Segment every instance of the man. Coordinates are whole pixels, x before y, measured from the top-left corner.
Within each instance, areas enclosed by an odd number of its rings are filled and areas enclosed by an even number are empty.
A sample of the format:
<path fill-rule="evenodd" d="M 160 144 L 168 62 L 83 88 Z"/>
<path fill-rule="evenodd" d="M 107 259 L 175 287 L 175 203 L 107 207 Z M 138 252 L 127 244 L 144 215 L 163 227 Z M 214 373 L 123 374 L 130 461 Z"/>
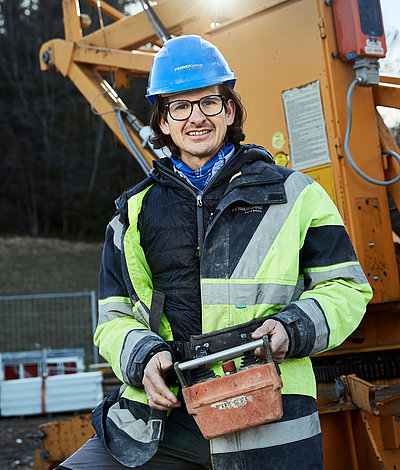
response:
<path fill-rule="evenodd" d="M 100 314 L 95 339 L 101 354 L 112 366 L 116 374 L 126 385 L 93 412 L 93 422 L 97 435 L 60 467 L 76 470 L 93 468 L 190 469 L 210 468 L 217 469 L 241 469 L 318 470 L 323 468 L 322 442 L 315 397 L 316 387 L 309 356 L 340 344 L 359 324 L 371 295 L 371 289 L 361 269 L 336 207 L 320 186 L 304 174 L 276 166 L 268 151 L 256 145 L 242 145 L 244 109 L 234 89 L 236 78 L 218 49 L 198 36 L 183 36 L 169 40 L 155 57 L 149 79 L 148 98 L 154 106 L 151 123 L 155 148 L 168 147 L 172 155 L 155 164 L 150 176 L 137 186 L 125 192 L 117 201 L 117 213 L 108 225 L 100 275 Z M 182 359 L 182 352 L 190 337 L 245 323 L 261 317 L 260 327 L 254 327 L 253 340 L 269 335 L 272 357 L 281 368 L 283 415 L 281 420 L 206 441 L 185 409 L 181 394 L 170 374 L 174 361 Z M 255 351 L 262 358 L 262 350 Z"/>

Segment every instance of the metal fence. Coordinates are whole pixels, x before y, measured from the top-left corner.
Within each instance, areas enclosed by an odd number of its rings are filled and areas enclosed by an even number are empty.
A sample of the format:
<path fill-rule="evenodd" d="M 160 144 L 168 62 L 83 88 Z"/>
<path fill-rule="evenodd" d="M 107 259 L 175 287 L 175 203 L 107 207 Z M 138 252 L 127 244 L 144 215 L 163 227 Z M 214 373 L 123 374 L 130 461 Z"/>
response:
<path fill-rule="evenodd" d="M 96 296 L 95 291 L 70 293 L 29 295 L 0 296 L 0 352 L 30 351 L 47 349 L 84 348 L 86 365 L 98 362 L 98 351 L 93 342 L 93 334 L 97 321 Z"/>

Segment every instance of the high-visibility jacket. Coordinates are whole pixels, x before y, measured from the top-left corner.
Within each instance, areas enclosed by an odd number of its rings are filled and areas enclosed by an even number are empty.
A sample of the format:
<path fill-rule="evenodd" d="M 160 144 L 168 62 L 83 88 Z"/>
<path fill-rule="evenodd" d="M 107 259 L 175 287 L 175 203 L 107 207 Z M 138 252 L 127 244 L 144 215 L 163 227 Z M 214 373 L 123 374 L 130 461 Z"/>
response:
<path fill-rule="evenodd" d="M 190 334 L 204 333 L 243 323 L 257 317 L 271 316 L 282 323 L 289 336 L 290 344 L 287 356 L 280 366 L 283 385 L 282 393 L 316 396 L 316 385 L 309 356 L 337 346 L 359 325 L 372 293 L 335 205 L 318 183 L 300 172 L 274 165 L 271 155 L 263 148 L 252 145 L 238 146 L 236 153 L 208 184 L 200 197 L 190 184 L 174 172 L 169 158 L 161 160 L 149 176 L 139 185 L 125 192 L 116 202 L 117 211 L 107 228 L 100 275 L 99 324 L 95 334 L 95 343 L 99 346 L 101 355 L 111 364 L 116 375 L 127 385 L 122 397 L 146 404 L 146 397 L 142 384 L 143 370 L 149 358 L 159 351 L 170 349 L 166 341 L 188 339 Z M 153 290 L 165 293 L 165 304 L 158 335 L 150 330 L 150 308 Z"/>

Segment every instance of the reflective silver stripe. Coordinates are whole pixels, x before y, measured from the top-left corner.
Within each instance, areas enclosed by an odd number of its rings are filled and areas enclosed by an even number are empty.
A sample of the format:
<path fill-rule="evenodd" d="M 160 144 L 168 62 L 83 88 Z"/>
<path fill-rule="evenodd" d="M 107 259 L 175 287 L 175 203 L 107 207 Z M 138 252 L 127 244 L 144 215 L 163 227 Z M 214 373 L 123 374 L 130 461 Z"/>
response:
<path fill-rule="evenodd" d="M 137 343 L 143 338 L 152 336 L 158 338 L 160 337 L 151 331 L 152 330 L 144 329 L 142 330 L 136 329 L 130 331 L 127 335 L 120 356 L 120 367 L 123 378 L 125 383 L 130 383 L 129 379 L 127 375 L 127 370 L 130 357 L 132 351 Z"/>
<path fill-rule="evenodd" d="M 111 406 L 108 412 L 107 417 L 121 430 L 136 441 L 143 443 L 149 443 L 155 440 L 159 440 L 162 428 L 162 419 L 150 419 L 146 425 L 143 419 L 136 419 L 128 409 L 121 409 L 118 402 Z"/>
<path fill-rule="evenodd" d="M 271 205 L 264 216 L 241 257 L 231 277 L 234 278 L 245 278 L 250 279 L 254 278 L 278 234 L 288 217 L 300 193 L 306 187 L 314 181 L 310 178 L 303 174 L 295 172 L 290 175 L 285 182 L 285 188 L 288 202 L 285 204 Z"/>
<path fill-rule="evenodd" d="M 306 272 L 305 275 L 310 278 L 311 281 L 309 289 L 313 288 L 318 284 L 322 282 L 340 278 L 347 280 L 352 281 L 357 284 L 367 284 L 368 282 L 362 269 L 360 265 L 356 264 L 357 265 L 353 265 L 342 267 L 340 267 L 324 271 L 316 271 Z"/>
<path fill-rule="evenodd" d="M 145 326 L 150 327 L 149 320 L 149 313 L 144 307 L 140 301 L 138 301 L 134 306 L 132 315 L 133 314 L 134 318 L 145 325 Z"/>
<path fill-rule="evenodd" d="M 303 277 L 300 277 L 297 282 L 292 298 L 289 302 L 293 302 L 299 298 L 304 291 L 305 286 L 304 279 Z"/>
<path fill-rule="evenodd" d="M 123 317 L 127 315 L 132 316 L 132 306 L 130 303 L 122 302 L 109 302 L 99 306 L 99 319 L 98 323 L 99 325 L 106 322 L 110 321 L 118 317 Z"/>
<path fill-rule="evenodd" d="M 247 429 L 243 431 L 229 434 L 210 440 L 211 454 L 226 453 L 231 453 L 256 449 L 268 448 L 274 446 L 283 445 L 309 438 L 318 435 L 321 431 L 318 412 L 313 413 L 313 414 L 292 420 L 267 424 Z"/>
<path fill-rule="evenodd" d="M 120 221 L 119 219 L 119 215 L 117 215 L 110 221 L 109 225 L 113 228 L 114 232 L 113 241 L 115 246 L 121 251 L 122 251 L 122 237 L 123 225 Z"/>
<path fill-rule="evenodd" d="M 249 305 L 264 304 L 285 305 L 291 301 L 296 286 L 284 284 L 264 283 L 229 283 L 229 281 L 221 283 L 204 283 L 202 286 L 202 301 L 203 305 Z"/>
<path fill-rule="evenodd" d="M 309 354 L 310 355 L 323 350 L 328 346 L 329 335 L 329 331 L 327 321 L 325 316 L 322 310 L 318 306 L 312 299 L 304 299 L 293 303 L 298 307 L 308 316 L 314 325 L 315 329 L 316 338 L 312 350 Z"/>

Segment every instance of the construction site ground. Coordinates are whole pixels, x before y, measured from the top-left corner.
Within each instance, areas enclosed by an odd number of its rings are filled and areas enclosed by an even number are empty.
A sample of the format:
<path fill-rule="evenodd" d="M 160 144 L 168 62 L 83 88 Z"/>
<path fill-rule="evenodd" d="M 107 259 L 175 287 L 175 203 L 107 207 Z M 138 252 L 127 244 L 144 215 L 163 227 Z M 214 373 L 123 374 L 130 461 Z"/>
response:
<path fill-rule="evenodd" d="M 40 425 L 45 423 L 75 416 L 72 414 L 54 414 L 52 415 L 34 416 L 6 417 L 0 418 L 0 470 L 10 470 L 14 469 L 23 470 L 29 470 L 33 468 L 36 448 L 35 441 L 31 438 L 27 437 L 28 434 L 36 434 Z"/>

